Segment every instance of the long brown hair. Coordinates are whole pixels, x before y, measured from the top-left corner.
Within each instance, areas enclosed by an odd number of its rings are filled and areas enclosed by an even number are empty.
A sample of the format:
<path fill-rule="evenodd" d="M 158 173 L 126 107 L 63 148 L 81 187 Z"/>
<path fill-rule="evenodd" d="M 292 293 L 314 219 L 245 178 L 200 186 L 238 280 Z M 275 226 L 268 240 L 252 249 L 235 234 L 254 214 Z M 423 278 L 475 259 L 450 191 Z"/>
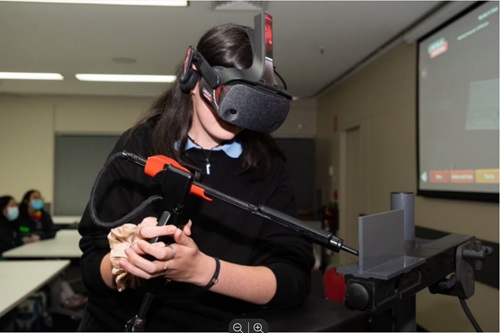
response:
<path fill-rule="evenodd" d="M 187 140 L 187 134 L 192 122 L 193 112 L 193 105 L 189 94 L 181 92 L 179 80 L 182 70 L 182 62 L 176 69 L 177 80 L 157 99 L 143 117 L 134 127 L 131 133 L 139 126 L 147 123 L 151 124 L 153 129 L 152 148 L 154 154 L 164 154 L 182 162 L 183 153 L 182 149 L 176 149 L 176 141 L 180 147 L 185 147 Z M 215 27 L 206 32 L 199 41 L 196 48 L 211 65 L 232 68 L 245 69 L 251 66 L 253 59 L 250 41 L 244 27 L 236 24 L 224 24 Z M 243 170 L 257 171 L 259 175 L 265 176 L 270 169 L 272 156 L 277 155 L 284 157 L 282 152 L 270 134 L 256 132 L 244 129 L 236 138 L 243 145 Z"/>

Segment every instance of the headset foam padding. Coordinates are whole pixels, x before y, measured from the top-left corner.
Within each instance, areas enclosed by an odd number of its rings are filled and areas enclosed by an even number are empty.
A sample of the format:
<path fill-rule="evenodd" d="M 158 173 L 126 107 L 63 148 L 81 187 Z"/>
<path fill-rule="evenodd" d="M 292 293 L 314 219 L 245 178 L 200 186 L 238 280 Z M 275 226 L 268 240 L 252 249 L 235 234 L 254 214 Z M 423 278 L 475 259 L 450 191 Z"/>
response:
<path fill-rule="evenodd" d="M 285 120 L 288 114 L 290 106 L 290 102 L 287 98 L 267 89 L 252 85 L 238 84 L 224 86 L 226 90 L 219 100 L 219 108 L 218 113 L 221 118 L 229 123 L 251 130 L 259 132 L 272 132 L 279 128 Z"/>

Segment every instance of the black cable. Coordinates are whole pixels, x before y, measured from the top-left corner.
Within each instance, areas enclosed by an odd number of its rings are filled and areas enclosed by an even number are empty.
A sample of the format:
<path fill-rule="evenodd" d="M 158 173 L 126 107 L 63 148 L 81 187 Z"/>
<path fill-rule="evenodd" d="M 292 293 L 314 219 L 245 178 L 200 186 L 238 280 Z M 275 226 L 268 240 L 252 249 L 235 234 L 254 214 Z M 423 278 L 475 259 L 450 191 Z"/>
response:
<path fill-rule="evenodd" d="M 287 90 L 287 85 L 285 81 L 281 75 L 277 72 L 275 68 L 274 67 L 274 72 L 276 75 L 280 80 L 283 84 L 284 90 Z"/>
<path fill-rule="evenodd" d="M 483 331 L 474 317 L 467 304 L 464 298 L 459 298 L 461 306 L 469 320 L 477 332 L 483 332 Z"/>
<path fill-rule="evenodd" d="M 97 213 L 95 206 L 95 195 L 99 184 L 101 179 L 108 167 L 116 158 L 121 157 L 123 158 L 123 153 L 119 152 L 112 155 L 108 158 L 103 167 L 99 173 L 93 186 L 91 192 L 89 205 L 90 213 L 92 220 L 96 225 L 107 228 L 113 228 L 121 225 L 125 223 L 130 221 L 140 213 L 148 206 L 155 201 L 162 199 L 162 195 L 157 195 L 151 196 L 144 201 L 137 207 L 133 210 L 121 218 L 115 221 L 111 222 L 102 221 L 98 218 Z"/>
<path fill-rule="evenodd" d="M 162 199 L 162 195 L 155 195 L 151 196 L 145 200 L 137 207 L 118 220 L 111 222 L 103 222 L 98 218 L 95 203 L 96 192 L 102 177 L 111 163 L 118 158 L 125 158 L 133 162 L 142 166 L 145 161 L 142 157 L 125 151 L 111 155 L 106 161 L 103 167 L 100 171 L 92 188 L 89 203 L 90 214 L 93 222 L 100 227 L 113 228 L 130 221 L 145 209 L 149 205 L 154 201 Z M 146 292 L 140 307 L 138 314 L 126 322 L 125 327 L 125 332 L 144 332 L 146 323 L 146 316 L 154 295 L 150 292 Z"/>

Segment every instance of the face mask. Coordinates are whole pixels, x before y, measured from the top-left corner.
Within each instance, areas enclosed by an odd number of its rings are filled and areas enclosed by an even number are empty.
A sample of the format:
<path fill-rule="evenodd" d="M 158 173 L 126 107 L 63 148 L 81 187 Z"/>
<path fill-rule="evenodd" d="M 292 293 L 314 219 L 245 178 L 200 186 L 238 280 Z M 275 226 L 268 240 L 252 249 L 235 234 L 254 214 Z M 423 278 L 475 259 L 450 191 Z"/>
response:
<path fill-rule="evenodd" d="M 31 208 L 36 211 L 42 210 L 44 206 L 44 204 L 43 200 L 39 199 L 38 199 L 31 201 Z"/>
<path fill-rule="evenodd" d="M 7 216 L 6 216 L 9 221 L 13 221 L 17 219 L 19 215 L 19 211 L 18 207 L 9 207 L 7 211 Z"/>

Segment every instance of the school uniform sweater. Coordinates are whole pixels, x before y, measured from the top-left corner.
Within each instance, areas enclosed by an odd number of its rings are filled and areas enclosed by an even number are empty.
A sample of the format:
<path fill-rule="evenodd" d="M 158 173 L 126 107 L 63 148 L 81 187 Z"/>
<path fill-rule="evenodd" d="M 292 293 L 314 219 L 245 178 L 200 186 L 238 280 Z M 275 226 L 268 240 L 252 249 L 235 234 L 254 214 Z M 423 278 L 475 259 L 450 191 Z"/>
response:
<path fill-rule="evenodd" d="M 212 292 L 201 287 L 173 281 L 168 284 L 155 283 L 154 298 L 147 315 L 146 331 L 227 331 L 229 322 L 245 313 L 267 309 L 293 307 L 302 303 L 310 292 L 310 274 L 314 261 L 311 243 L 292 231 L 271 221 L 261 218 L 216 199 L 210 202 L 190 194 L 183 212 L 192 220 L 192 238 L 203 253 L 230 262 L 243 265 L 270 267 L 277 279 L 277 291 L 272 300 L 263 307 Z M 96 226 L 92 221 L 88 206 L 79 225 L 79 231 L 82 236 L 80 246 L 83 252 L 81 263 L 83 281 L 89 292 L 87 311 L 92 323 L 86 329 L 122 331 L 126 321 L 137 314 L 147 285 L 134 289 L 127 288 L 122 293 L 107 287 L 100 274 L 100 262 L 109 251 L 107 236 L 110 228 Z M 241 173 L 241 158 L 231 158 L 222 151 L 211 151 L 209 158 L 211 166 L 209 175 L 203 175 L 202 184 L 233 197 L 257 205 L 261 204 L 278 210 L 290 215 L 296 215 L 296 206 L 293 185 L 286 172 L 284 161 L 278 157 L 273 157 L 273 168 L 270 176 L 258 182 L 248 173 Z M 101 221 L 113 222 L 137 207 L 150 196 L 161 194 L 161 185 L 144 173 L 143 168 L 124 160 L 116 159 L 106 170 L 96 191 L 96 212 Z M 127 141 L 128 132 L 124 133 L 111 154 L 126 150 L 145 157 L 151 156 L 151 128 L 145 124 L 137 131 L 132 139 Z M 205 170 L 206 153 L 200 149 L 186 150 L 187 163 Z M 135 218 L 131 223 L 138 223 L 146 216 L 160 216 L 163 210 L 161 201 L 156 201 Z"/>

